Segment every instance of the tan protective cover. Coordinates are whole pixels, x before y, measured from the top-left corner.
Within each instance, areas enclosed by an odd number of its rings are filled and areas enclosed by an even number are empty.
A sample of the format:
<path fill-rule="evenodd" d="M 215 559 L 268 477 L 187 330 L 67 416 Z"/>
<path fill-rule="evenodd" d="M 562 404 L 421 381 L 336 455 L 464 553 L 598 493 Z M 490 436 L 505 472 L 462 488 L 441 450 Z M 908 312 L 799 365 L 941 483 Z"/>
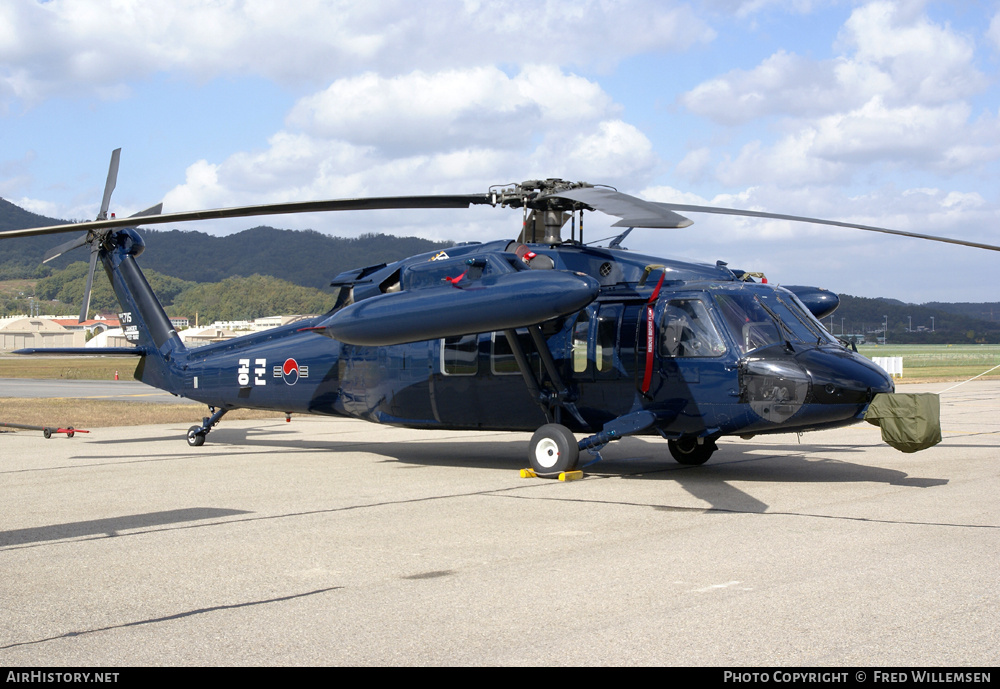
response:
<path fill-rule="evenodd" d="M 910 453 L 931 447 L 941 441 L 939 395 L 932 393 L 909 394 L 905 393 L 877 394 L 865 414 L 865 420 L 874 425 L 880 426 L 883 441 L 902 452 Z"/>

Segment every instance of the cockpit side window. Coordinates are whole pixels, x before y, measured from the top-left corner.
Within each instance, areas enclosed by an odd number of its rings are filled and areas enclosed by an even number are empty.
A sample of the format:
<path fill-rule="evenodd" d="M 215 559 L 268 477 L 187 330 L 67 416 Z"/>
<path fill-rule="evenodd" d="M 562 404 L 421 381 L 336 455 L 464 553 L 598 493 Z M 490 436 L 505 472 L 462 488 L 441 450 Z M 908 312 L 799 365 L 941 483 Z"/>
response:
<path fill-rule="evenodd" d="M 666 303 L 660 319 L 659 351 L 661 356 L 670 357 L 718 357 L 726 352 L 725 342 L 716 328 L 704 303 L 697 299 L 673 299 Z"/>
<path fill-rule="evenodd" d="M 776 295 L 779 302 L 786 306 L 789 311 L 810 333 L 811 339 L 818 343 L 825 342 L 831 344 L 837 344 L 838 342 L 822 324 L 805 306 L 793 293 L 779 293 Z"/>

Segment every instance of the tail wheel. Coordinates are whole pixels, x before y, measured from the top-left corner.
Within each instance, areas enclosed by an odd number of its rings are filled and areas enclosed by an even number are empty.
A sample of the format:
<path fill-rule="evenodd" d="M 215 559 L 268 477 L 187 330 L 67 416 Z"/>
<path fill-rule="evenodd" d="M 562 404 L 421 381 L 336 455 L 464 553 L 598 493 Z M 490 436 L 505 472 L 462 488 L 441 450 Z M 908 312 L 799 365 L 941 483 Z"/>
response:
<path fill-rule="evenodd" d="M 187 441 L 190 447 L 199 447 L 203 445 L 205 441 L 206 436 L 205 432 L 201 432 L 201 426 L 193 426 L 189 428 L 187 435 Z"/>
<path fill-rule="evenodd" d="M 564 426 L 557 424 L 546 424 L 537 430 L 532 437 L 529 452 L 529 460 L 532 470 L 538 475 L 550 475 L 574 470 L 577 466 L 579 458 L 578 444 L 572 432 Z"/>
<path fill-rule="evenodd" d="M 705 439 L 703 443 L 698 443 L 697 438 L 688 437 L 675 440 L 668 440 L 668 448 L 673 458 L 679 463 L 692 466 L 703 465 L 717 449 L 715 441 L 711 439 Z"/>

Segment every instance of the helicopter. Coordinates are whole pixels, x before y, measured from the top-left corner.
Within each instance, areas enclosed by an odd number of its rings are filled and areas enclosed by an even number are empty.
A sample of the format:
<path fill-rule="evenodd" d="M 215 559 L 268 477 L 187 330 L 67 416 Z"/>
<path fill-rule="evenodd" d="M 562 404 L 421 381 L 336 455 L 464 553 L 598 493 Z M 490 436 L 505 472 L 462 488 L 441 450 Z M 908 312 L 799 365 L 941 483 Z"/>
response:
<path fill-rule="evenodd" d="M 208 406 L 209 414 L 185 434 L 189 446 L 200 447 L 227 411 L 242 408 L 349 417 L 413 428 L 533 432 L 527 458 L 535 475 L 554 476 L 578 469 L 583 451 L 599 459 L 604 445 L 630 435 L 660 435 L 677 463 L 703 465 L 717 449 L 717 439 L 836 428 L 862 421 L 875 400 L 895 397 L 893 379 L 849 344 L 834 338 L 820 322 L 838 307 L 838 295 L 818 287 L 780 286 L 723 262 L 703 264 L 632 253 L 620 245 L 633 228 L 682 228 L 693 224 L 682 212 L 716 213 L 834 225 L 1000 251 L 997 246 L 850 223 L 753 211 L 646 201 L 605 186 L 547 178 L 494 187 L 480 194 L 359 198 L 260 205 L 164 214 L 160 204 L 128 218 L 107 217 L 122 149 L 114 150 L 100 212 L 96 221 L 4 231 L 0 238 L 82 231 L 82 235 L 47 252 L 45 262 L 77 247 L 89 247 L 90 263 L 80 320 L 86 318 L 96 265 L 100 261 L 121 306 L 119 319 L 130 347 L 17 350 L 19 354 L 137 356 L 136 380 Z M 189 349 L 181 340 L 137 264 L 145 243 L 135 228 L 142 225 L 290 213 L 470 207 L 476 204 L 521 210 L 521 232 L 516 239 L 461 244 L 439 251 L 348 271 L 332 278 L 337 298 L 332 311 L 259 333 Z M 583 243 L 584 215 L 592 210 L 615 216 L 622 232 L 604 248 Z"/>

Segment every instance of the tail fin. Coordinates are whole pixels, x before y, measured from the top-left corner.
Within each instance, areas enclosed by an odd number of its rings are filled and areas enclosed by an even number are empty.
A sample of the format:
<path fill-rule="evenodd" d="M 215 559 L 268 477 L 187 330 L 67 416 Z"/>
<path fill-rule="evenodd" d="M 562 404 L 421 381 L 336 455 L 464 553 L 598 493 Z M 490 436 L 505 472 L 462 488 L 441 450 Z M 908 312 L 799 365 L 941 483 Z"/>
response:
<path fill-rule="evenodd" d="M 126 339 L 143 350 L 145 354 L 136 369 L 135 378 L 151 385 L 179 395 L 182 382 L 181 367 L 187 356 L 187 349 L 177 334 L 135 260 L 145 247 L 141 237 L 133 229 L 122 229 L 110 234 L 100 250 L 100 257 L 122 310 L 119 317 Z"/>

